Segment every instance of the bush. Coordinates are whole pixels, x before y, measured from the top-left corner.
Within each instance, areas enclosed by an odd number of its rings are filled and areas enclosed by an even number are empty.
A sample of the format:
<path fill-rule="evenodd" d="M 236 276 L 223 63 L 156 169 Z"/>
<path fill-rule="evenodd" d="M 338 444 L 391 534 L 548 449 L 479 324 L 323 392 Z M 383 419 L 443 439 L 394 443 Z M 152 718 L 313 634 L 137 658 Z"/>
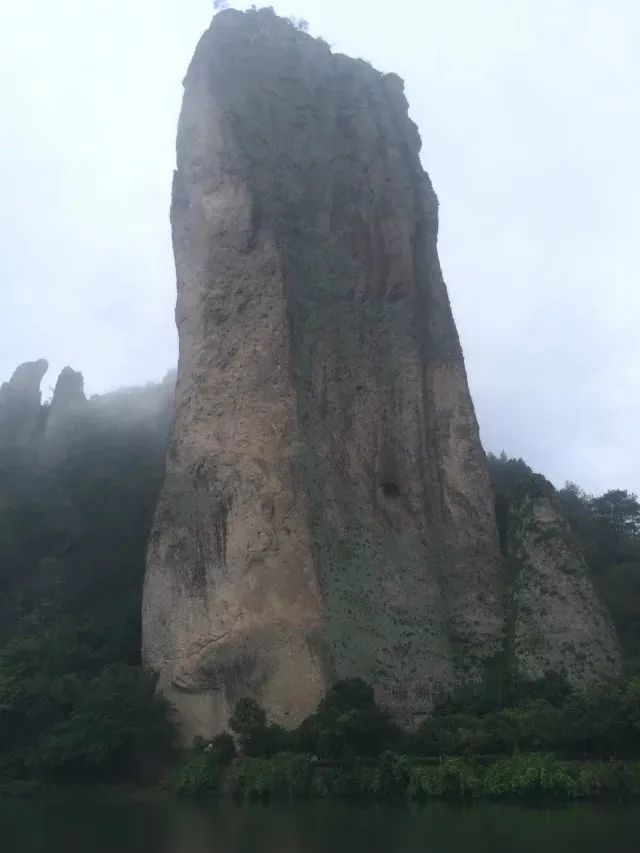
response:
<path fill-rule="evenodd" d="M 290 733 L 280 726 L 276 724 L 269 724 L 271 725 L 253 729 L 248 735 L 241 737 L 240 742 L 242 751 L 245 755 L 253 757 L 263 757 L 270 758 L 278 753 L 288 751 L 291 739 Z"/>
<path fill-rule="evenodd" d="M 621 796 L 631 796 L 635 797 L 640 795 L 640 765 L 613 762 L 609 763 L 589 763 L 580 768 L 577 779 L 577 796 L 590 800 L 608 799 Z"/>
<path fill-rule="evenodd" d="M 599 799 L 616 794 L 620 791 L 621 782 L 620 775 L 620 768 L 614 764 L 599 763 L 588 763 L 580 768 L 577 781 L 577 792 L 579 796 L 589 799 Z"/>
<path fill-rule="evenodd" d="M 320 703 L 317 710 L 301 724 L 294 734 L 296 749 L 325 758 L 339 758 L 358 756 L 378 756 L 386 749 L 391 748 L 397 733 L 386 714 L 376 704 L 372 688 L 360 678 L 341 680 L 334 685 Z"/>
<path fill-rule="evenodd" d="M 255 699 L 248 697 L 243 697 L 237 701 L 229 722 L 230 727 L 232 731 L 241 736 L 248 736 L 252 731 L 266 727 L 266 713 L 258 704 Z"/>
<path fill-rule="evenodd" d="M 330 775 L 318 769 L 313 773 L 310 791 L 310 796 L 314 798 L 326 799 L 332 794 Z"/>
<path fill-rule="evenodd" d="M 461 759 L 450 758 L 444 761 L 440 767 L 440 771 L 443 782 L 444 790 L 445 795 L 451 795 L 465 797 L 476 797 L 480 792 L 480 781 L 476 767 L 472 764 Z"/>
<path fill-rule="evenodd" d="M 462 759 L 451 758 L 444 761 L 439 765 L 433 767 L 413 766 L 409 782 L 408 792 L 411 797 L 418 800 L 437 797 L 477 797 L 482 789 L 477 769 L 474 765 Z"/>
<path fill-rule="evenodd" d="M 635 797 L 640 797 L 640 762 L 633 762 L 625 766 L 624 777 L 624 792 L 630 796 Z"/>
<path fill-rule="evenodd" d="M 332 773 L 327 775 L 327 782 L 330 786 L 331 793 L 334 797 L 347 799 L 358 798 L 371 795 L 374 789 L 376 772 L 376 768 L 366 763 L 361 759 L 351 759 L 340 764 Z"/>
<path fill-rule="evenodd" d="M 549 756 L 539 755 L 525 755 L 499 760 L 488 769 L 485 775 L 483 788 L 486 795 L 494 797 L 527 796 L 548 796 L 573 798 L 577 795 L 578 787 L 575 777 L 570 773 L 566 765 Z"/>
<path fill-rule="evenodd" d="M 272 797 L 284 799 L 297 799 L 307 797 L 311 794 L 314 771 L 313 763 L 308 757 L 289 753 L 282 753 L 269 759 L 252 757 L 245 757 L 238 762 L 233 771 L 233 790 L 235 795 L 241 798 L 256 799 L 268 799 Z"/>
<path fill-rule="evenodd" d="M 218 793 L 220 786 L 220 770 L 230 764 L 236 755 L 236 751 L 233 738 L 227 731 L 217 735 L 208 743 L 201 737 L 195 738 L 190 751 L 175 771 L 170 781 L 170 787 L 176 795 L 188 797 L 199 797 Z"/>
<path fill-rule="evenodd" d="M 417 800 L 421 800 L 443 796 L 445 791 L 444 780 L 439 767 L 414 766 L 412 769 L 408 789 L 408 793 L 411 798 Z"/>
<path fill-rule="evenodd" d="M 214 753 L 220 767 L 227 767 L 237 755 L 234 739 L 228 732 L 222 732 L 214 737 L 210 744 L 210 748 Z"/>
<path fill-rule="evenodd" d="M 267 725 L 266 713 L 253 698 L 246 697 L 237 702 L 230 720 L 230 727 L 239 737 L 240 747 L 243 754 L 252 757 L 269 757 L 289 749 L 291 738 L 290 734 L 282 727 L 276 724 Z"/>
<path fill-rule="evenodd" d="M 314 764 L 308 756 L 287 753 L 275 756 L 272 760 L 274 767 L 274 792 L 289 799 L 305 798 L 310 795 L 314 773 Z"/>
<path fill-rule="evenodd" d="M 50 773 L 99 774 L 127 771 L 136 752 L 163 749 L 171 741 L 172 729 L 167 719 L 165 702 L 155 694 L 155 681 L 136 667 L 115 664 L 106 668 L 100 676 L 83 683 L 74 679 L 63 686 L 62 680 L 50 686 L 59 701 L 72 703 L 65 716 L 40 735 L 37 753 L 29 759 L 40 769 Z"/>
<path fill-rule="evenodd" d="M 239 798 L 266 799 L 271 792 L 272 788 L 273 767 L 271 761 L 265 758 L 246 757 L 239 760 L 233 769 L 232 782 L 233 793 Z"/>
<path fill-rule="evenodd" d="M 411 767 L 406 757 L 388 751 L 383 754 L 375 771 L 372 788 L 374 794 L 378 797 L 388 799 L 396 799 L 406 795 L 411 776 Z"/>
<path fill-rule="evenodd" d="M 191 752 L 176 771 L 170 783 L 171 788 L 178 797 L 199 797 L 216 794 L 219 789 L 219 769 L 218 758 L 214 751 L 199 747 Z"/>

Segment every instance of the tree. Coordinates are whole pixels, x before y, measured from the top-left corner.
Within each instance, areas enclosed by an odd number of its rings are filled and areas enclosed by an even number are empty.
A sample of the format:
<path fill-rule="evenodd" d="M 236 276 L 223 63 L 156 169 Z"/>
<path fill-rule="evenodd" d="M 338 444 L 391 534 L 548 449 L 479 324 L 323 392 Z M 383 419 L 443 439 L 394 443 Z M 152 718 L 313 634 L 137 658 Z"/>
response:
<path fill-rule="evenodd" d="M 248 697 L 244 697 L 237 702 L 229 722 L 230 727 L 232 731 L 241 736 L 246 736 L 251 734 L 254 730 L 266 727 L 266 713 L 258 704 L 255 699 Z"/>
<path fill-rule="evenodd" d="M 389 747 L 396 736 L 396 731 L 386 713 L 376 704 L 372 688 L 360 678 L 338 681 L 321 701 L 316 712 L 304 721 L 295 734 L 299 747 L 322 757 L 338 758 L 350 755 L 379 755 L 384 749 Z"/>
<path fill-rule="evenodd" d="M 270 757 L 279 752 L 288 750 L 289 744 L 289 733 L 282 727 L 276 724 L 267 724 L 266 713 L 252 697 L 246 697 L 239 700 L 236 704 L 229 723 L 231 730 L 238 735 L 241 750 L 245 755 L 255 757 Z"/>
<path fill-rule="evenodd" d="M 636 495 L 625 490 L 618 489 L 609 491 L 598 497 L 591 500 L 591 507 L 595 518 L 608 525 L 610 529 L 620 536 L 636 537 L 640 535 L 640 505 Z"/>
<path fill-rule="evenodd" d="M 50 771 L 63 771 L 69 768 L 84 773 L 129 771 L 137 750 L 163 748 L 172 740 L 172 731 L 164 703 L 155 693 L 155 681 L 136 667 L 116 664 L 108 667 L 97 677 L 79 686 L 76 699 L 69 714 L 41 735 L 38 742 L 38 764 Z"/>

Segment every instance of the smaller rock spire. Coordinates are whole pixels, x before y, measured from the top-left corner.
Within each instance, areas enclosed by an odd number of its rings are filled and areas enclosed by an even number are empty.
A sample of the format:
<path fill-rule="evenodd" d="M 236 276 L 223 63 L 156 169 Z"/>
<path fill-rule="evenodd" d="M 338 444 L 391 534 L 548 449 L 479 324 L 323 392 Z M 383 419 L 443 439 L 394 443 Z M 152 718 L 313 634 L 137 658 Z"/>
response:
<path fill-rule="evenodd" d="M 35 361 L 23 363 L 16 368 L 10 380 L 0 385 L 0 449 L 6 449 L 30 447 L 36 442 L 40 434 L 42 426 L 41 395 L 40 386 L 49 366 L 47 360 L 40 359 Z"/>
<path fill-rule="evenodd" d="M 82 373 L 74 370 L 67 365 L 61 372 L 57 381 L 49 409 L 41 452 L 42 461 L 48 464 L 57 463 L 67 452 L 70 445 L 77 436 L 87 412 L 87 401 L 84 391 L 84 381 Z"/>
<path fill-rule="evenodd" d="M 58 377 L 50 407 L 50 419 L 54 412 L 61 411 L 68 411 L 79 406 L 83 407 L 86 403 L 86 398 L 84 392 L 84 381 L 82 373 L 74 370 L 69 366 L 65 366 Z"/>

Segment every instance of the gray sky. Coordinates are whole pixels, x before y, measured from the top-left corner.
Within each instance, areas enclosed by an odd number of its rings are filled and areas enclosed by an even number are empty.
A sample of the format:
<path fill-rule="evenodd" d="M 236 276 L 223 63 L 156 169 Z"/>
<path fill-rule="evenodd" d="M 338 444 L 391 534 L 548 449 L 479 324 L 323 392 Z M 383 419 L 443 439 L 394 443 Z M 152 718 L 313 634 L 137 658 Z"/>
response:
<path fill-rule="evenodd" d="M 277 12 L 304 17 L 334 48 L 404 76 L 412 115 L 423 137 L 423 160 L 441 201 L 440 255 L 461 337 L 485 448 L 521 456 L 559 485 L 571 478 L 594 492 L 621 486 L 639 491 L 640 258 L 640 57 L 640 3 L 632 0 L 398 0 L 272 0 Z M 45 390 L 65 363 L 83 371 L 89 393 L 160 378 L 175 363 L 174 276 L 168 220 L 169 195 L 182 79 L 197 40 L 212 16 L 212 0 L 7 0 L 0 35 L 0 379 L 7 378 L 19 362 L 45 356 L 52 363 Z"/>

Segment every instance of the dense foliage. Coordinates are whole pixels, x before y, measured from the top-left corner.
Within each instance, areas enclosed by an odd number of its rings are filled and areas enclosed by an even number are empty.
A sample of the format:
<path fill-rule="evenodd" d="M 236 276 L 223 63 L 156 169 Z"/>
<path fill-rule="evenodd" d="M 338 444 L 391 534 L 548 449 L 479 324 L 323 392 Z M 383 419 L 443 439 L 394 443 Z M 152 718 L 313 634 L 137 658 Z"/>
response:
<path fill-rule="evenodd" d="M 269 722 L 263 710 L 251 699 L 240 700 L 230 721 L 243 754 L 226 775 L 220 772 L 230 759 L 220 761 L 220 738 L 210 744 L 197 743 L 179 771 L 179 794 L 198 795 L 229 791 L 242 798 L 363 797 L 425 799 L 435 797 L 550 797 L 574 799 L 640 795 L 640 762 L 622 763 L 615 755 L 631 759 L 640 756 L 640 678 L 635 678 L 588 696 L 573 692 L 561 678 L 552 674 L 536 682 L 505 683 L 497 691 L 495 680 L 472 686 L 442 701 L 415 732 L 405 732 L 392 725 L 375 702 L 371 689 L 358 678 L 336 683 L 314 713 L 291 732 Z"/>
<path fill-rule="evenodd" d="M 317 755 L 323 758 L 339 758 L 378 755 L 389 744 L 394 742 L 400 734 L 386 715 L 375 702 L 372 688 L 361 679 L 353 678 L 338 682 L 321 701 L 316 711 L 302 723 L 294 735 L 294 743 L 297 749 Z"/>
<path fill-rule="evenodd" d="M 101 410 L 87 420 L 71 449 L 53 465 L 39 463 L 34 453 L 0 453 L 0 784 L 21 779 L 105 779 L 131 773 L 134 764 L 157 752 L 171 737 L 165 706 L 155 697 L 154 683 L 140 668 L 140 604 L 146 542 L 163 473 L 167 426 L 157 418 L 128 421 L 121 405 L 116 413 Z"/>
<path fill-rule="evenodd" d="M 347 764 L 338 762 L 328 766 L 308 756 L 284 753 L 268 758 L 243 758 L 231 770 L 228 791 L 240 799 L 297 799 L 309 797 L 343 799 L 363 798 L 392 799 L 410 798 L 419 801 L 442 798 L 453 799 L 474 799 L 480 797 L 496 799 L 532 799 L 593 800 L 640 796 L 640 763 L 566 762 L 544 754 L 526 754 L 498 759 L 489 763 L 459 758 L 447 758 L 427 764 L 400 754 L 385 752 L 380 759 L 368 763 L 359 758 Z"/>
<path fill-rule="evenodd" d="M 174 792 L 180 797 L 200 797 L 218 793 L 221 772 L 230 764 L 237 754 L 233 738 L 227 733 L 222 733 L 206 744 L 202 738 L 196 738 L 190 751 L 174 772 L 170 784 Z"/>
<path fill-rule="evenodd" d="M 567 684 L 557 675 L 549 674 L 546 678 L 531 682 L 515 679 L 507 672 L 498 687 L 494 677 L 478 685 L 472 685 L 437 704 L 431 717 L 424 721 L 410 740 L 409 749 L 418 755 L 508 755 L 532 751 L 550 751 L 574 759 L 608 758 L 612 756 L 640 756 L 640 678 L 636 676 L 628 680 L 605 685 L 588 694 L 570 690 Z"/>

